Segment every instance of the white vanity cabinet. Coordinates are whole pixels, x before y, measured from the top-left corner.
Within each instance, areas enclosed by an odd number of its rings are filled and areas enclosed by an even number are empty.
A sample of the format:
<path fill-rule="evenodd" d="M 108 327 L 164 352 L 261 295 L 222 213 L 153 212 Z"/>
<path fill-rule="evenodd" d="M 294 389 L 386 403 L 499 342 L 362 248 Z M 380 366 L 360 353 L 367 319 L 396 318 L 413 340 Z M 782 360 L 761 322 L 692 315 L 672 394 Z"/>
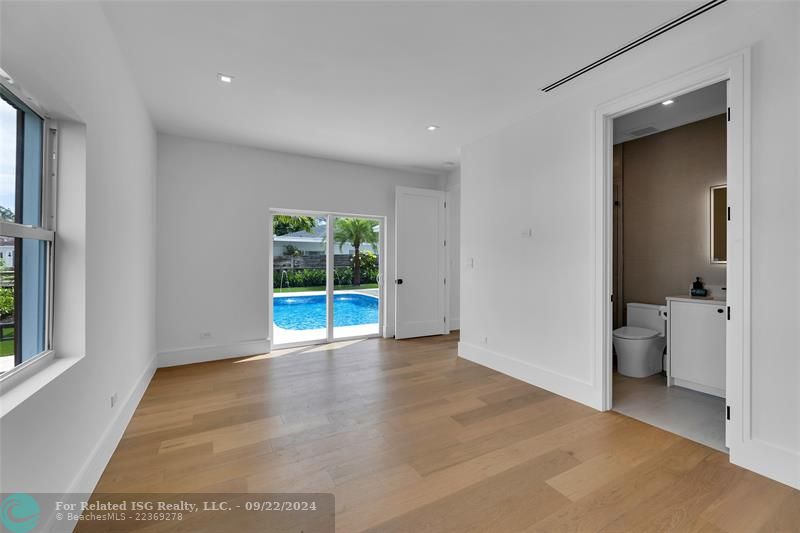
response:
<path fill-rule="evenodd" d="M 725 398 L 725 358 L 726 308 L 725 301 L 679 297 L 669 297 L 667 301 L 667 321 L 668 385 L 676 385 Z"/>

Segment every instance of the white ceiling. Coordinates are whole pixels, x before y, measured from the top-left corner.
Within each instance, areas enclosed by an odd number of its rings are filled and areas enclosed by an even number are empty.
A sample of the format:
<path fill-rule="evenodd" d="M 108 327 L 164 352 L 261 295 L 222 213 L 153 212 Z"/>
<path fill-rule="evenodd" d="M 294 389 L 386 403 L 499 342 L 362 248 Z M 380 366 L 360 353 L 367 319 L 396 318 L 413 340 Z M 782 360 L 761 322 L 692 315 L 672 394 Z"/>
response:
<path fill-rule="evenodd" d="M 642 137 L 725 113 L 727 108 L 727 82 L 720 82 L 704 88 L 672 98 L 673 103 L 666 106 L 660 103 L 614 119 L 614 140 L 615 144 Z"/>
<path fill-rule="evenodd" d="M 544 106 L 552 96 L 538 90 L 701 2 L 407 2 L 403 3 L 333 2 L 105 2 L 104 8 L 133 75 L 159 131 L 205 139 L 379 165 L 431 171 L 444 171 L 446 161 L 459 161 L 459 147 Z M 219 72 L 236 77 L 229 86 L 216 79 Z M 425 130 L 429 123 L 442 126 L 434 133 Z"/>

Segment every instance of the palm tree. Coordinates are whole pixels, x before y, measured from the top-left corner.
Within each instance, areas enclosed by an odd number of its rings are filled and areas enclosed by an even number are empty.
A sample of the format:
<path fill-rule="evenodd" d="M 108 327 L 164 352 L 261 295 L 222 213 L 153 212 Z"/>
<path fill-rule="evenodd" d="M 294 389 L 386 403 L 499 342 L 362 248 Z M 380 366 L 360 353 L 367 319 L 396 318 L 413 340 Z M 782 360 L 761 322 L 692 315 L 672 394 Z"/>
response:
<path fill-rule="evenodd" d="M 301 231 L 311 232 L 317 224 L 317 220 L 311 216 L 297 216 L 277 214 L 273 216 L 273 234 L 277 236 L 283 235 L 294 232 Z"/>
<path fill-rule="evenodd" d="M 337 218 L 334 230 L 334 240 L 339 244 L 340 252 L 345 244 L 349 243 L 354 247 L 353 268 L 353 286 L 360 286 L 361 282 L 361 265 L 360 248 L 362 244 L 376 245 L 378 241 L 378 235 L 375 229 L 376 222 L 368 219 L 348 218 Z"/>

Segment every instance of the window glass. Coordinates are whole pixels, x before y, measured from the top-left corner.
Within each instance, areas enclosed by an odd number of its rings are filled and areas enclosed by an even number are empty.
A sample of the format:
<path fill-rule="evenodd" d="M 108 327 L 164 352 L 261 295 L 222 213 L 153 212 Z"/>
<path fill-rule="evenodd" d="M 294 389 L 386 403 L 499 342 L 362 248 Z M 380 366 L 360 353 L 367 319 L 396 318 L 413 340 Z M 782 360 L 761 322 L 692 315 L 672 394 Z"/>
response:
<path fill-rule="evenodd" d="M 8 221 L 14 221 L 14 214 L 16 210 L 16 190 L 17 156 L 18 144 L 17 140 L 18 118 L 19 111 L 4 100 L 0 98 L 0 219 Z"/>
<path fill-rule="evenodd" d="M 50 244 L 46 241 L 27 239 L 18 239 L 18 245 L 21 245 L 21 259 L 17 282 L 19 299 L 20 333 L 19 341 L 21 363 L 29 359 L 45 350 L 46 314 L 47 296 L 46 298 L 47 282 L 46 270 L 47 266 L 47 248 Z"/>
<path fill-rule="evenodd" d="M 43 119 L 32 113 L 25 113 L 24 118 L 23 167 L 24 171 L 18 192 L 17 205 L 21 212 L 17 217 L 17 221 L 23 224 L 37 226 L 41 224 L 42 179 L 42 161 Z"/>
<path fill-rule="evenodd" d="M 4 87 L 0 86 L 0 175 L 0 220 L 4 221 L 0 229 L 0 374 L 43 353 L 50 348 L 48 325 L 50 300 L 48 283 L 54 233 L 42 227 L 44 187 L 43 175 L 45 122 L 41 117 Z"/>
<path fill-rule="evenodd" d="M 14 259 L 15 239 L 6 237 L 0 237 L 0 250 L 3 256 L 0 262 L 0 373 L 14 367 L 15 363 L 16 344 L 15 311 L 15 282 Z"/>

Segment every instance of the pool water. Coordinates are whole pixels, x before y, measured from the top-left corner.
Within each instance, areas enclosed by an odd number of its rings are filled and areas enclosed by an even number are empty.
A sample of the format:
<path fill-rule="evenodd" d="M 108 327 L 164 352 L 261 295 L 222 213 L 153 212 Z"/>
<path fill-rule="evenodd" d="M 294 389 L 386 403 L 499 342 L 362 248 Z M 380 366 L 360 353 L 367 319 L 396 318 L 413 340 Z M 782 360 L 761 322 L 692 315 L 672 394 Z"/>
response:
<path fill-rule="evenodd" d="M 302 330 L 326 328 L 326 296 L 322 295 L 314 296 L 295 296 L 281 297 L 275 296 L 273 301 L 274 313 L 274 323 L 281 328 L 293 330 Z M 349 326 L 379 323 L 379 299 L 365 294 L 334 294 L 334 327 Z"/>

